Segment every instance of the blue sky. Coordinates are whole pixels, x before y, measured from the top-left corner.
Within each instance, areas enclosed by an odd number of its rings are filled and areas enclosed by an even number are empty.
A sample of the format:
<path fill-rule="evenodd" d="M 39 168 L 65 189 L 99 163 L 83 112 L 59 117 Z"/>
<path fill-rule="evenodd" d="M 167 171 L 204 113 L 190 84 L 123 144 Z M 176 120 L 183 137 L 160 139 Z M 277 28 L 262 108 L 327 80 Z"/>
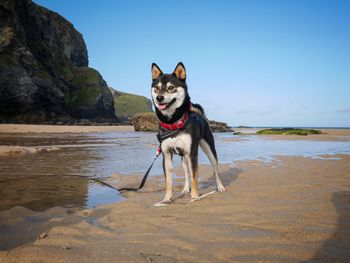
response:
<path fill-rule="evenodd" d="M 268 126 L 333 126 L 350 127 L 350 1 L 295 0 L 273 1 L 219 1 L 187 1 L 179 0 L 175 1 L 97 0 L 34 0 L 39 4 L 59 13 L 73 23 L 76 29 L 82 33 L 88 48 L 90 66 L 98 70 L 110 86 L 120 90 L 150 97 L 151 71 L 151 63 L 156 62 L 164 72 L 172 72 L 178 61 L 183 61 L 187 70 L 187 81 L 192 101 L 203 105 L 209 118 L 226 122 L 231 125 Z"/>

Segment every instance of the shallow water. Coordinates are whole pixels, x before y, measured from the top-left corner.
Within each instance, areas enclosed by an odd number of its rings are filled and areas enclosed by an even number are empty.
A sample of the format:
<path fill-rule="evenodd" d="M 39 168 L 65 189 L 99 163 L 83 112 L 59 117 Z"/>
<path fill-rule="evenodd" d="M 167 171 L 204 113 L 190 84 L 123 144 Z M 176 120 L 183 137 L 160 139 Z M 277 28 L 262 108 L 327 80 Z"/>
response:
<path fill-rule="evenodd" d="M 31 153 L 13 155 L 5 157 L 0 157 L 0 210 L 5 210 L 18 205 L 24 206 L 36 210 L 43 210 L 54 206 L 93 207 L 97 205 L 112 203 L 122 199 L 118 192 L 105 186 L 97 184 L 92 178 L 107 178 L 114 173 L 125 174 L 143 174 L 148 167 L 154 156 L 158 144 L 154 133 L 116 132 L 109 133 L 71 134 L 0 134 L 0 145 L 6 145 L 28 147 Z M 235 136 L 230 133 L 215 134 L 218 155 L 221 163 L 232 163 L 245 160 L 258 160 L 269 162 L 277 155 L 319 158 L 324 155 L 332 155 L 340 153 L 350 154 L 350 142 L 327 141 L 287 140 L 273 140 L 257 136 Z M 157 175 L 162 174 L 162 163 L 159 159 L 152 170 L 150 175 Z M 205 156 L 201 152 L 200 163 L 209 163 Z M 239 141 L 226 141 L 231 138 L 243 139 Z M 179 158 L 175 158 L 175 165 L 179 165 Z"/>

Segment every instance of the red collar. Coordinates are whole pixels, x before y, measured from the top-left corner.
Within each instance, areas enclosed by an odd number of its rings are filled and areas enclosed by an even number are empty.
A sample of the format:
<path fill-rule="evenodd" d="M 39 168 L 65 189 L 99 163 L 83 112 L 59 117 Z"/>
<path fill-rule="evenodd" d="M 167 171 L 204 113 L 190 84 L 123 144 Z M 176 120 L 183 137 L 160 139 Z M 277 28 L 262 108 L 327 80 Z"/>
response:
<path fill-rule="evenodd" d="M 181 119 L 175 123 L 171 124 L 164 123 L 160 121 L 159 123 L 161 127 L 162 127 L 168 130 L 175 130 L 183 128 L 188 118 L 188 114 L 186 112 Z"/>

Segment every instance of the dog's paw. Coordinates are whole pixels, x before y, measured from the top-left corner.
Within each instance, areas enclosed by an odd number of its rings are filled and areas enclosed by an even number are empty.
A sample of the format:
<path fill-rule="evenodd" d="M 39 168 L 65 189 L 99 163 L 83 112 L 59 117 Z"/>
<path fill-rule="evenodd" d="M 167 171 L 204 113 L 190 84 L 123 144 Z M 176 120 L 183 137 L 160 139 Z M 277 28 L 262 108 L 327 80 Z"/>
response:
<path fill-rule="evenodd" d="M 158 207 L 167 206 L 167 203 L 159 202 L 157 203 L 155 203 L 154 206 Z"/>
<path fill-rule="evenodd" d="M 217 191 L 220 192 L 224 192 L 225 191 L 225 187 L 223 185 L 219 185 L 217 188 Z"/>
<path fill-rule="evenodd" d="M 190 188 L 188 187 L 189 188 L 186 187 L 185 186 L 181 192 L 181 194 L 185 195 L 186 194 L 190 193 Z"/>
<path fill-rule="evenodd" d="M 197 194 L 191 194 L 191 200 L 193 201 L 201 199 L 199 198 L 201 197 Z"/>
<path fill-rule="evenodd" d="M 170 199 L 163 199 L 163 200 L 155 204 L 154 206 L 159 206 L 157 207 L 164 206 L 165 206 L 172 202 L 172 200 Z"/>

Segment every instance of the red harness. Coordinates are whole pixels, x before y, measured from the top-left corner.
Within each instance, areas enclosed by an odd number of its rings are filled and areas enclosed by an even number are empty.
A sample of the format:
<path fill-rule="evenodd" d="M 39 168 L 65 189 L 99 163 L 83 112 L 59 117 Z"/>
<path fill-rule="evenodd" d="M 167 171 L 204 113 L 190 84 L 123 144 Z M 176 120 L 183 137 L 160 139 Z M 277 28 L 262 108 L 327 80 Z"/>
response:
<path fill-rule="evenodd" d="M 161 127 L 162 127 L 168 130 L 175 130 L 183 128 L 183 127 L 185 124 L 188 118 L 188 113 L 185 113 L 181 119 L 175 123 L 171 124 L 164 123 L 160 121 L 159 123 Z"/>

